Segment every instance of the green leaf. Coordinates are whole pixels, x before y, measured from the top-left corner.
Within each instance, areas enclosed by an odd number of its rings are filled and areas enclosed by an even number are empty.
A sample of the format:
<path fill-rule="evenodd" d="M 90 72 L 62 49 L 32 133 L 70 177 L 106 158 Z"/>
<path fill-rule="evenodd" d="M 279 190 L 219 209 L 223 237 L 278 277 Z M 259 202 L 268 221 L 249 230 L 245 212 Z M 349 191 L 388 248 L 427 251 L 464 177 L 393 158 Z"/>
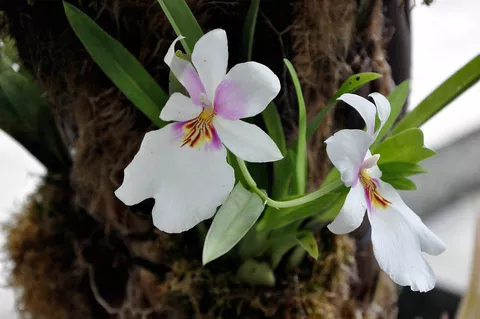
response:
<path fill-rule="evenodd" d="M 387 139 L 374 149 L 372 150 L 372 154 L 380 154 L 379 165 L 381 164 L 394 162 L 417 163 L 436 154 L 433 150 L 424 147 L 423 132 L 417 128 L 413 128 L 402 132 Z"/>
<path fill-rule="evenodd" d="M 262 286 L 271 287 L 275 286 L 275 276 L 273 271 L 271 267 L 267 263 L 263 262 L 258 262 L 249 258 L 248 260 L 244 261 L 237 271 L 237 277 L 244 282 L 253 286 Z"/>
<path fill-rule="evenodd" d="M 311 217 L 321 213 L 326 210 L 335 202 L 338 197 L 340 193 L 338 192 L 332 192 L 314 201 L 302 206 L 291 208 L 276 210 L 272 210 L 269 216 L 262 220 L 262 228 L 259 228 L 263 231 L 267 231 L 277 229 L 285 226 L 291 223 Z"/>
<path fill-rule="evenodd" d="M 25 71 L 17 73 L 10 68 L 6 68 L 0 74 L 0 129 L 2 129 L 24 147 L 46 167 L 50 173 L 66 172 L 70 169 L 71 159 L 64 141 L 57 126 L 55 119 L 46 101 L 42 96 L 42 90 L 34 83 L 32 78 Z"/>
<path fill-rule="evenodd" d="M 328 105 L 315 115 L 308 123 L 306 137 L 307 135 L 307 140 L 310 140 L 314 134 L 316 130 L 320 127 L 320 124 L 328 113 L 335 105 L 336 104 L 330 104 L 332 105 Z"/>
<path fill-rule="evenodd" d="M 190 96 L 189 95 L 187 91 L 183 85 L 179 82 L 175 75 L 171 72 L 169 74 L 169 94 L 170 96 L 174 94 L 175 93 L 180 93 L 186 96 Z"/>
<path fill-rule="evenodd" d="M 456 72 L 438 87 L 415 108 L 403 118 L 393 130 L 391 134 L 397 134 L 407 129 L 421 126 L 438 112 L 460 95 L 476 83 L 480 78 L 480 55 L 478 55 Z"/>
<path fill-rule="evenodd" d="M 276 144 L 283 155 L 285 155 L 287 151 L 285 136 L 280 116 L 275 105 L 272 101 L 267 107 L 261 114 L 266 127 L 266 129 L 269 135 L 273 140 Z"/>
<path fill-rule="evenodd" d="M 229 164 L 234 170 L 235 178 L 237 182 L 239 182 L 245 186 L 249 185 L 248 184 L 245 179 L 245 178 L 240 169 L 238 165 L 237 159 L 235 155 L 228 150 L 227 151 L 227 161 Z"/>
<path fill-rule="evenodd" d="M 382 173 L 382 179 L 392 179 L 410 176 L 427 172 L 428 171 L 419 165 L 414 163 L 396 162 L 389 162 L 391 163 L 379 164 L 379 167 Z"/>
<path fill-rule="evenodd" d="M 260 232 L 256 230 L 256 227 L 252 227 L 246 235 L 245 235 L 237 246 L 238 248 L 238 254 L 242 259 L 246 259 L 250 258 L 259 257 L 269 248 L 269 232 Z"/>
<path fill-rule="evenodd" d="M 334 106 L 338 97 L 345 93 L 350 93 L 358 89 L 362 86 L 372 81 L 382 77 L 382 75 L 376 73 L 368 72 L 353 75 L 346 79 L 334 96 L 330 101 L 327 106 L 323 109 L 317 114 L 308 122 L 307 131 L 306 135 L 308 140 L 312 137 L 314 133 L 319 127 L 321 122 L 330 109 Z"/>
<path fill-rule="evenodd" d="M 344 187 L 337 198 L 331 206 L 320 214 L 319 214 L 315 217 L 315 221 L 318 222 L 332 221 L 338 214 L 343 206 L 349 191 L 350 191 L 350 188 Z"/>
<path fill-rule="evenodd" d="M 390 184 L 395 188 L 401 190 L 416 190 L 417 188 L 416 184 L 414 182 L 407 178 L 397 178 L 393 179 L 385 178 L 382 175 L 382 180 Z"/>
<path fill-rule="evenodd" d="M 187 54 L 191 55 L 195 44 L 203 35 L 203 31 L 188 6 L 184 0 L 158 0 L 159 4 L 166 15 L 177 36 L 183 36 L 186 38 L 181 40 L 181 42 Z"/>
<path fill-rule="evenodd" d="M 287 154 L 287 150 L 284 132 L 280 117 L 275 105 L 272 101 L 265 110 L 261 113 L 267 132 L 276 144 L 283 155 Z M 285 158 L 281 160 L 273 162 L 273 168 L 274 182 L 272 186 L 272 196 L 275 198 L 279 198 L 283 196 L 286 183 L 288 186 L 291 176 L 291 171 L 289 167 L 288 159 Z"/>
<path fill-rule="evenodd" d="M 259 10 L 260 0 L 251 0 L 249 9 L 246 18 L 244 25 L 243 34 L 242 44 L 243 58 L 244 61 L 250 61 L 252 58 L 252 53 L 254 38 L 256 24 Z"/>
<path fill-rule="evenodd" d="M 299 266 L 305 258 L 306 253 L 305 249 L 301 246 L 297 245 L 292 252 L 288 257 L 286 267 L 286 271 L 289 272 L 293 270 Z"/>
<path fill-rule="evenodd" d="M 342 95 L 346 93 L 350 93 L 355 91 L 364 85 L 374 80 L 381 78 L 382 76 L 381 74 L 370 72 L 361 73 L 355 74 L 346 79 L 334 96 L 330 102 L 330 103 L 334 102 Z"/>
<path fill-rule="evenodd" d="M 288 149 L 287 154 L 282 160 L 274 162 L 274 181 L 272 189 L 272 194 L 273 198 L 278 199 L 283 199 L 289 192 L 292 179 L 294 172 L 294 165 L 296 157 L 295 153 L 292 149 Z"/>
<path fill-rule="evenodd" d="M 410 84 L 409 80 L 406 80 L 396 87 L 391 93 L 388 97 L 391 107 L 391 111 L 390 116 L 380 132 L 377 138 L 375 143 L 372 147 L 374 148 L 376 145 L 380 143 L 382 138 L 387 134 L 396 121 L 402 110 L 402 109 L 406 102 L 408 96 Z"/>
<path fill-rule="evenodd" d="M 202 258 L 204 265 L 213 260 L 225 254 L 236 245 L 255 223 L 261 214 L 264 208 L 264 204 L 258 195 L 247 190 L 243 187 L 241 183 L 238 183 L 216 214 L 208 232 L 205 241 Z"/>
<path fill-rule="evenodd" d="M 298 242 L 295 234 L 290 235 L 282 237 L 275 241 L 272 246 L 271 251 L 271 264 L 274 269 L 276 268 L 282 259 L 285 254 L 298 244 Z"/>
<path fill-rule="evenodd" d="M 262 231 L 274 229 L 293 222 L 300 219 L 305 216 L 313 215 L 324 209 L 326 205 L 328 205 L 330 200 L 333 200 L 334 194 L 344 188 L 343 184 L 339 179 L 329 184 L 325 185 L 313 193 L 306 196 L 316 196 L 316 199 L 308 203 L 292 208 L 281 209 L 280 211 L 270 207 L 267 208 L 263 217 L 257 225 L 257 230 Z M 295 194 L 294 198 L 299 197 Z"/>
<path fill-rule="evenodd" d="M 295 144 L 296 148 L 296 152 L 295 171 L 293 183 L 293 193 L 301 195 L 305 193 L 306 186 L 307 164 L 306 136 L 307 128 L 306 108 L 300 83 L 296 72 L 291 62 L 284 58 L 284 62 L 288 69 L 297 94 L 299 113 L 298 136 Z"/>
<path fill-rule="evenodd" d="M 153 122 L 160 127 L 166 124 L 159 119 L 160 111 L 167 101 L 168 97 L 157 83 L 143 67 L 139 61 L 130 53 L 116 40 L 99 27 L 94 21 L 81 11 L 69 3 L 64 2 L 64 7 L 66 15 L 74 31 L 92 58 L 102 70 L 119 89 Z"/>
<path fill-rule="evenodd" d="M 319 255 L 317 242 L 312 232 L 302 232 L 302 234 L 297 237 L 297 241 L 309 255 L 315 259 L 319 259 L 318 258 Z"/>

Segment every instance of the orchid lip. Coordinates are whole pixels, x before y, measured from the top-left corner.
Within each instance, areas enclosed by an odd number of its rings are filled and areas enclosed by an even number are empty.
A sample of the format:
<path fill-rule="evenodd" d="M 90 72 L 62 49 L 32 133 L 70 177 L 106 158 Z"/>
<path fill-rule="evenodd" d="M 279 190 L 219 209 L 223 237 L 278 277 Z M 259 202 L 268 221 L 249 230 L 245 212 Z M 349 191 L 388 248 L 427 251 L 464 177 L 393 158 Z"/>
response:
<path fill-rule="evenodd" d="M 201 113 L 195 118 L 186 122 L 182 123 L 183 136 L 182 141 L 181 147 L 188 146 L 192 148 L 203 147 L 205 144 L 214 143 L 218 138 L 217 134 L 213 125 L 213 121 L 215 114 L 212 107 L 205 107 Z"/>
<path fill-rule="evenodd" d="M 366 196 L 368 209 L 371 210 L 375 207 L 375 208 L 386 209 L 392 203 L 380 194 L 378 187 L 380 182 L 375 178 L 371 178 L 370 174 L 368 173 L 366 169 L 361 169 L 359 178 L 364 187 L 365 194 Z"/>

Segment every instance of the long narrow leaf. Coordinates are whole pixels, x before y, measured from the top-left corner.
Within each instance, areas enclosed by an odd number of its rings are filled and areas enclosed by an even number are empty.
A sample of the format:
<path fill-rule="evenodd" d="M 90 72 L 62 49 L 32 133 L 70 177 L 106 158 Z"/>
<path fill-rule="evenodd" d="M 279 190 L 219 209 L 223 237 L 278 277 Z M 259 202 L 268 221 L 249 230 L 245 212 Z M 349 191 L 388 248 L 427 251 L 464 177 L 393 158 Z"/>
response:
<path fill-rule="evenodd" d="M 181 42 L 187 54 L 191 54 L 195 44 L 203 34 L 203 31 L 188 6 L 184 0 L 157 0 L 177 35 L 186 37 Z"/>
<path fill-rule="evenodd" d="M 372 147 L 373 148 L 380 143 L 382 138 L 386 135 L 394 124 L 400 114 L 405 103 L 407 99 L 409 91 L 409 80 L 406 80 L 396 87 L 391 93 L 388 97 L 388 99 L 391 105 L 391 112 L 389 118 L 378 135 L 376 142 Z"/>
<path fill-rule="evenodd" d="M 447 105 L 472 86 L 480 79 L 480 55 L 478 55 L 456 72 L 438 87 L 418 105 L 415 109 L 404 117 L 400 123 L 396 126 L 392 132 L 392 136 L 410 128 L 419 127 L 441 110 Z"/>
<path fill-rule="evenodd" d="M 159 119 L 159 115 L 168 98 L 162 89 L 144 68 L 138 60 L 129 52 L 119 42 L 109 35 L 84 13 L 74 6 L 64 1 L 64 7 L 66 15 L 74 31 L 92 58 L 102 70 L 119 89 L 153 122 L 160 127 L 166 124 Z"/>
<path fill-rule="evenodd" d="M 243 32 L 242 46 L 243 56 L 243 61 L 250 61 L 252 58 L 252 53 L 255 30 L 258 14 L 260 4 L 260 0 L 251 0 L 250 6 L 246 17 Z"/>
<path fill-rule="evenodd" d="M 42 92 L 40 88 L 33 82 L 33 80 L 26 72 L 18 73 L 10 69 L 6 68 L 0 75 L 0 128 L 15 139 L 35 157 L 51 172 L 67 172 L 72 161 L 59 131 L 54 117 L 45 99 L 41 96 Z"/>
<path fill-rule="evenodd" d="M 299 113 L 298 135 L 297 139 L 296 148 L 295 175 L 293 186 L 293 190 L 294 194 L 304 195 L 306 187 L 307 163 L 306 137 L 307 129 L 306 107 L 300 83 L 296 72 L 291 62 L 284 58 L 284 62 L 288 69 L 297 94 Z"/>

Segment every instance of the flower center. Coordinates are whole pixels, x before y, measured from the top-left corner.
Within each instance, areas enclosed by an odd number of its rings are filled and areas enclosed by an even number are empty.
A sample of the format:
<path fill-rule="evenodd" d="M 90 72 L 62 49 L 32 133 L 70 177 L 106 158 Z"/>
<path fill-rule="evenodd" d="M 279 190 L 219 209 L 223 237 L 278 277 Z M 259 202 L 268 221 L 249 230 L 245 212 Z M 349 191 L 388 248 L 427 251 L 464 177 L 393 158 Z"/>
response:
<path fill-rule="evenodd" d="M 391 202 L 386 199 L 379 193 L 377 181 L 371 178 L 367 170 L 363 168 L 360 172 L 360 180 L 364 187 L 365 193 L 369 207 L 373 206 L 379 208 L 386 208 Z"/>
<path fill-rule="evenodd" d="M 216 134 L 215 130 L 212 124 L 213 118 L 215 117 L 215 113 L 212 107 L 205 107 L 201 113 L 195 118 L 191 120 L 187 121 L 183 127 L 184 135 L 182 141 L 182 147 L 186 145 L 192 147 L 201 147 L 206 143 L 211 142 L 214 138 Z"/>

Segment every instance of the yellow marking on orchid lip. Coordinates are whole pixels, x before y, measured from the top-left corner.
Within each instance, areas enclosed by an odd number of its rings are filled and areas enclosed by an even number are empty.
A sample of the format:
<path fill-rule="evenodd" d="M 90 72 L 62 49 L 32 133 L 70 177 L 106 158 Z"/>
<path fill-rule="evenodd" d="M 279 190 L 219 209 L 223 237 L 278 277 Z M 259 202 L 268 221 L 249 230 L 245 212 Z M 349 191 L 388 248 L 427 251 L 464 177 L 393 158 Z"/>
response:
<path fill-rule="evenodd" d="M 378 186 L 374 179 L 371 178 L 368 172 L 363 168 L 360 172 L 360 180 L 364 186 L 365 192 L 372 205 L 378 208 L 386 209 L 391 202 L 386 199 L 379 193 Z"/>
<path fill-rule="evenodd" d="M 212 123 L 215 114 L 212 107 L 205 107 L 198 117 L 186 122 L 183 128 L 184 132 L 184 136 L 182 140 L 182 147 L 187 145 L 193 148 L 196 147 L 200 147 L 207 143 L 212 141 L 214 137 L 215 132 Z"/>

